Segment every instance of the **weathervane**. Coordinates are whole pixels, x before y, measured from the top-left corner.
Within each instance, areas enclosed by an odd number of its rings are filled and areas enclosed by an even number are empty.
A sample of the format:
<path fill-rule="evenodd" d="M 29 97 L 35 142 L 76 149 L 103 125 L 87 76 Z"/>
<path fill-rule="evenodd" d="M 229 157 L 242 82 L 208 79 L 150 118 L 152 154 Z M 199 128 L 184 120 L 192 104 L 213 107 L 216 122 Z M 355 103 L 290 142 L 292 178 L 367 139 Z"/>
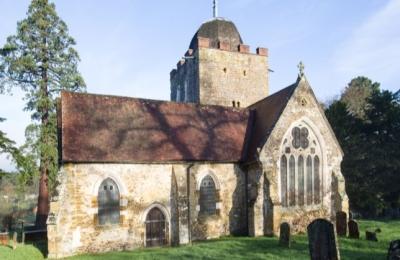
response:
<path fill-rule="evenodd" d="M 297 67 L 298 67 L 299 71 L 299 76 L 302 77 L 304 76 L 304 69 L 305 67 L 302 61 L 300 61 Z"/>
<path fill-rule="evenodd" d="M 218 0 L 213 0 L 213 17 L 216 18 L 218 17 Z"/>

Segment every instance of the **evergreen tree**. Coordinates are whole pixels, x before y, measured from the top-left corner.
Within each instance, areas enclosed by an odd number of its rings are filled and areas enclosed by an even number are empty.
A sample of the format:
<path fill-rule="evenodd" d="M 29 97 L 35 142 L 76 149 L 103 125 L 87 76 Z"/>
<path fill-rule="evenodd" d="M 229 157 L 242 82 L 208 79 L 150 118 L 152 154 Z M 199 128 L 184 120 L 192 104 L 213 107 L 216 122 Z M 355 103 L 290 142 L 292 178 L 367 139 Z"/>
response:
<path fill-rule="evenodd" d="M 29 127 L 37 138 L 33 144 L 32 151 L 36 151 L 39 162 L 39 170 L 40 176 L 38 206 L 36 221 L 37 227 L 45 227 L 49 208 L 49 192 L 54 184 L 58 167 L 57 148 L 56 113 L 56 100 L 61 90 L 76 91 L 85 91 L 85 82 L 77 70 L 79 55 L 73 47 L 75 43 L 74 39 L 68 35 L 67 25 L 60 19 L 55 10 L 55 5 L 47 0 L 32 0 L 25 19 L 17 23 L 17 35 L 9 36 L 5 45 L 0 51 L 0 88 L 8 90 L 18 87 L 24 91 L 26 103 L 25 110 L 32 112 L 33 125 Z"/>
<path fill-rule="evenodd" d="M 15 158 L 19 155 L 19 151 L 18 150 L 15 146 L 15 142 L 8 138 L 4 132 L 0 130 L 0 154 L 6 154 L 10 155 L 14 158 Z M 5 173 L 1 168 L 0 170 L 0 178 L 1 180 L 1 176 Z M 3 118 L 0 118 L 0 122 L 2 122 L 6 119 Z"/>
<path fill-rule="evenodd" d="M 368 77 L 359 76 L 359 77 L 352 79 L 345 89 L 341 96 L 341 101 L 345 103 L 350 113 L 355 116 L 359 118 L 364 118 L 365 114 L 365 110 L 367 109 L 368 104 L 367 99 L 371 96 L 373 92 L 378 91 L 380 84 L 376 82 L 372 83 L 372 82 Z"/>
<path fill-rule="evenodd" d="M 342 171 L 346 181 L 346 190 L 349 196 L 351 208 L 360 212 L 369 217 L 375 217 L 381 213 L 386 209 L 400 207 L 400 173 L 400 100 L 396 95 L 388 91 L 381 91 L 375 89 L 365 101 L 362 118 L 358 117 L 353 113 L 351 113 L 348 104 L 340 100 L 333 102 L 326 110 L 326 115 L 331 124 L 344 152 L 344 156 L 342 164 Z"/>

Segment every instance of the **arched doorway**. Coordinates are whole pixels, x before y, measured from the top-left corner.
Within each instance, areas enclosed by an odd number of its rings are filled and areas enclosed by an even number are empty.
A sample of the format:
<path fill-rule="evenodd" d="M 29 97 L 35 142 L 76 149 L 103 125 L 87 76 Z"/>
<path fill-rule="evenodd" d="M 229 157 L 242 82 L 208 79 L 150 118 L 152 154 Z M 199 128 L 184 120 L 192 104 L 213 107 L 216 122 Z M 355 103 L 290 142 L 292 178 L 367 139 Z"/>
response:
<path fill-rule="evenodd" d="M 151 209 L 147 215 L 145 225 L 146 223 L 146 247 L 162 246 L 167 244 L 167 222 L 165 216 L 159 208 L 155 207 Z"/>

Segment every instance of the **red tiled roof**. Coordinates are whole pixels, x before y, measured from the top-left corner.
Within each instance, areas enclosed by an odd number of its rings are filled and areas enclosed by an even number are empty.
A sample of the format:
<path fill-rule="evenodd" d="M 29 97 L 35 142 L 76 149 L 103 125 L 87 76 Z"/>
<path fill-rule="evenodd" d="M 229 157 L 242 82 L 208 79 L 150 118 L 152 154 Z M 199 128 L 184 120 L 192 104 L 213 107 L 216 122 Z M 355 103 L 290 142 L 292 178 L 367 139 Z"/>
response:
<path fill-rule="evenodd" d="M 60 156 L 62 162 L 107 162 L 130 163 L 190 161 L 235 162 L 242 160 L 250 117 L 249 109 L 239 109 L 217 106 L 208 106 L 131 98 L 77 93 L 63 92 L 61 96 L 58 127 L 61 135 Z"/>
<path fill-rule="evenodd" d="M 250 162 L 255 160 L 255 156 L 257 153 L 257 148 L 261 148 L 266 142 L 275 125 L 282 113 L 286 105 L 293 93 L 298 84 L 299 80 L 297 82 L 267 97 L 248 107 L 253 113 L 254 119 L 247 149 L 246 161 Z"/>

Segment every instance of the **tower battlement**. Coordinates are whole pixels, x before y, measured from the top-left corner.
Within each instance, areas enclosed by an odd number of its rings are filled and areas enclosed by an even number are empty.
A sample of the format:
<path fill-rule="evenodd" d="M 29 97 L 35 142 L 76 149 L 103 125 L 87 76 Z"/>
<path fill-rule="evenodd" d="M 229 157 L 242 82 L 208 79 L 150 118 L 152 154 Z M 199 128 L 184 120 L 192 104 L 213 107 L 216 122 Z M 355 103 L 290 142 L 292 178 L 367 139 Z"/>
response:
<path fill-rule="evenodd" d="M 249 45 L 244 44 L 238 31 L 233 23 L 224 19 L 217 18 L 203 24 L 194 36 L 185 55 L 178 63 L 175 69 L 170 72 L 171 88 L 171 100 L 179 102 L 187 102 L 216 105 L 242 107 L 246 107 L 254 103 L 268 95 L 268 49 L 259 47 L 252 53 Z"/>

